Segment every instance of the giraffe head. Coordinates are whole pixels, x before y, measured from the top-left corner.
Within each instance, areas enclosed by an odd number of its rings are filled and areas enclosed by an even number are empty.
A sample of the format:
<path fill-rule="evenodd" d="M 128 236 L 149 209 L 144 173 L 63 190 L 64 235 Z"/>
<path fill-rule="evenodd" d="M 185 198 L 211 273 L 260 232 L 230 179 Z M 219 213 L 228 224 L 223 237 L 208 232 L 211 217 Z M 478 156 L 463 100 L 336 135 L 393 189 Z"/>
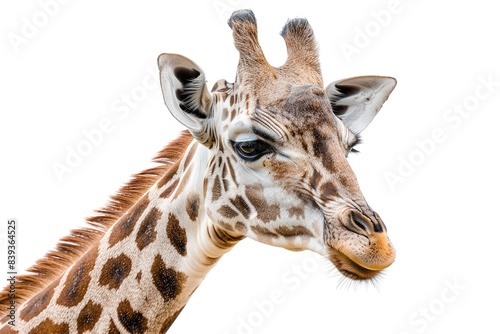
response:
<path fill-rule="evenodd" d="M 204 209 L 208 220 L 215 230 L 234 237 L 247 236 L 265 243 L 293 250 L 313 250 L 329 258 L 343 275 L 353 279 L 371 279 L 394 261 L 395 252 L 388 238 L 385 225 L 364 199 L 355 176 L 346 158 L 359 140 L 359 135 L 372 120 L 397 83 L 394 78 L 369 76 L 352 78 L 331 83 L 324 88 L 318 57 L 317 46 L 311 27 L 305 19 L 289 20 L 281 32 L 286 44 L 288 57 L 284 65 L 276 68 L 268 63 L 258 42 L 256 20 L 251 10 L 234 12 L 229 21 L 233 33 L 235 45 L 240 54 L 235 83 L 219 80 L 210 92 L 207 88 L 204 73 L 194 62 L 180 55 L 162 54 L 158 59 L 162 87 L 165 103 L 175 118 L 187 127 L 208 153 L 206 168 L 203 172 Z"/>

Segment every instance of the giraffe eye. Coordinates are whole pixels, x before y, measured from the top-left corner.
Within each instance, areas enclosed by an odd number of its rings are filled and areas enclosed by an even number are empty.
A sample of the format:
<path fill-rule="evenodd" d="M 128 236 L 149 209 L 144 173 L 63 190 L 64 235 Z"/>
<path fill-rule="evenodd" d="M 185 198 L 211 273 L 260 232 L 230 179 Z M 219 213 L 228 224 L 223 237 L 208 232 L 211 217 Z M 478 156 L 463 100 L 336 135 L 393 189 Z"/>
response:
<path fill-rule="evenodd" d="M 233 142 L 232 144 L 236 152 L 242 160 L 250 161 L 254 161 L 265 155 L 273 152 L 272 147 L 266 143 L 260 140 L 255 141 Z"/>

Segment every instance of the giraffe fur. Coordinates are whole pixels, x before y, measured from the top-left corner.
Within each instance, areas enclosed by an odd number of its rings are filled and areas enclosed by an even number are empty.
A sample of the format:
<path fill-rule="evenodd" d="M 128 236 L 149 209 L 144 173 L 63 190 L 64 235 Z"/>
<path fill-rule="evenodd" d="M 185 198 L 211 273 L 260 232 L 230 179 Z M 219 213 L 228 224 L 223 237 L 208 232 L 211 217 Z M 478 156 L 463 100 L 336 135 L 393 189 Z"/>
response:
<path fill-rule="evenodd" d="M 295 251 L 309 250 L 321 254 L 335 265 L 341 274 L 353 280 L 371 280 L 394 262 L 395 251 L 387 235 L 387 229 L 380 216 L 367 204 L 347 157 L 396 85 L 395 78 L 368 76 L 345 79 L 324 86 L 316 41 L 310 24 L 304 19 L 288 20 L 281 32 L 287 48 L 288 58 L 281 67 L 273 67 L 268 63 L 258 41 L 256 17 L 249 9 L 234 12 L 229 21 L 236 49 L 240 55 L 234 84 L 220 79 L 209 92 L 204 72 L 195 62 L 181 55 L 163 53 L 158 59 L 161 86 L 166 106 L 174 117 L 187 128 L 178 139 L 166 146 L 155 159 L 157 166 L 139 173 L 112 198 L 107 206 L 88 219 L 87 225 L 62 238 L 56 247 L 17 279 L 18 327 L 9 326 L 5 312 L 9 302 L 7 288 L 0 292 L 0 332 L 10 333 L 165 333 L 182 311 L 191 296 L 220 258 L 244 238 Z"/>

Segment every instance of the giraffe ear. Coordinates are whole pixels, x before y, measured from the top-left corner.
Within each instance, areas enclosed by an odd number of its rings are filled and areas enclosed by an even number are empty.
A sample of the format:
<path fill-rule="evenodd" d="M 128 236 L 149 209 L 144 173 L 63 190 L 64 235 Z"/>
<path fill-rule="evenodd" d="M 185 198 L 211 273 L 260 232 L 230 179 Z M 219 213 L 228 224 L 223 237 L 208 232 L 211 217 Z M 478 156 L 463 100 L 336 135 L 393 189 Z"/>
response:
<path fill-rule="evenodd" d="M 341 119 L 344 124 L 355 134 L 362 132 L 370 123 L 376 115 L 396 85 L 396 79 L 391 77 L 371 76 L 361 76 L 340 80 L 329 84 L 326 89 L 334 114 Z"/>
<path fill-rule="evenodd" d="M 212 97 L 206 86 L 206 82 L 204 73 L 199 66 L 187 58 L 176 54 L 161 54 L 158 58 L 158 66 L 160 70 L 160 79 L 161 87 L 165 103 L 171 113 L 178 121 L 184 125 L 194 134 L 201 134 L 205 129 L 206 124 L 205 120 L 209 117 Z"/>

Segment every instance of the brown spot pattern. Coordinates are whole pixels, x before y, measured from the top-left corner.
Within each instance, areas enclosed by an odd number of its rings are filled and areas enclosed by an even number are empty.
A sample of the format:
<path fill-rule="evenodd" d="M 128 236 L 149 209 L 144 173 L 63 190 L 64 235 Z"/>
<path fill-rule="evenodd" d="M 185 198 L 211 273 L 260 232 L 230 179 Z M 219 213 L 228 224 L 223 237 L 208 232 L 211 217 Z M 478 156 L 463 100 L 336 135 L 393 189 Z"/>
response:
<path fill-rule="evenodd" d="M 139 271 L 136 276 L 136 280 L 140 283 L 142 276 L 142 271 Z"/>
<path fill-rule="evenodd" d="M 313 235 L 311 231 L 310 231 L 306 228 L 302 226 L 293 226 L 291 227 L 281 226 L 277 228 L 276 227 L 276 232 L 280 235 L 286 237 L 307 236 L 313 237 Z"/>
<path fill-rule="evenodd" d="M 147 324 L 148 322 L 146 318 L 138 311 L 134 311 L 128 299 L 120 302 L 118 306 L 117 311 L 118 318 L 127 331 L 131 333 L 142 333 L 146 332 L 148 328 Z"/>
<path fill-rule="evenodd" d="M 314 168 L 313 169 L 313 175 L 311 176 L 310 183 L 312 189 L 316 190 L 319 183 L 322 177 L 320 173 Z"/>
<path fill-rule="evenodd" d="M 205 198 L 207 197 L 208 183 L 208 179 L 206 178 L 204 178 L 203 183 L 203 194 Z"/>
<path fill-rule="evenodd" d="M 213 186 L 212 189 L 212 200 L 213 202 L 218 200 L 221 196 L 222 192 L 221 184 L 219 175 L 218 177 L 217 175 L 214 180 Z"/>
<path fill-rule="evenodd" d="M 162 188 L 162 187 L 170 181 L 171 181 L 178 171 L 180 162 L 180 160 L 177 160 L 174 165 L 171 166 L 158 182 L 157 185 L 158 189 Z"/>
<path fill-rule="evenodd" d="M 226 163 L 225 165 L 229 170 L 230 175 L 233 182 L 234 183 L 236 183 L 236 178 L 235 174 L 234 169 L 231 162 L 229 158 L 226 159 Z"/>
<path fill-rule="evenodd" d="M 161 198 L 168 198 L 171 194 L 176 188 L 178 184 L 180 179 L 178 178 L 177 178 L 169 185 L 166 188 L 160 195 Z"/>
<path fill-rule="evenodd" d="M 209 162 L 208 166 L 210 169 L 210 175 L 214 175 L 216 166 L 215 159 L 217 157 L 213 156 Z"/>
<path fill-rule="evenodd" d="M 66 279 L 64 288 L 62 290 L 56 302 L 61 305 L 70 307 L 78 305 L 84 297 L 91 279 L 90 274 L 94 266 L 97 255 L 97 248 L 95 245 L 88 253 L 77 262 L 73 266 L 69 272 Z"/>
<path fill-rule="evenodd" d="M 217 135 L 217 139 L 216 141 L 218 150 L 222 153 L 224 153 L 225 152 L 224 143 L 223 139 L 219 136 L 221 135 Z M 223 127 L 227 129 L 227 124 Z M 225 133 L 225 130 L 224 131 Z"/>
<path fill-rule="evenodd" d="M 69 334 L 69 325 L 66 323 L 55 323 L 50 319 L 46 319 L 43 321 L 37 326 L 31 330 L 30 330 L 29 334 L 45 334 L 49 333 L 60 334 Z"/>
<path fill-rule="evenodd" d="M 157 208 L 153 208 L 146 216 L 140 226 L 136 238 L 136 243 L 139 250 L 143 250 L 147 246 L 154 241 L 155 241 L 157 232 L 155 230 L 158 219 L 161 217 L 161 213 Z"/>
<path fill-rule="evenodd" d="M 329 151 L 328 143 L 331 142 L 330 136 L 326 135 L 318 128 L 314 128 L 313 131 L 314 140 L 313 145 L 313 149 L 315 156 L 320 157 L 323 165 L 328 172 L 334 172 L 333 163 L 333 155 Z"/>
<path fill-rule="evenodd" d="M 118 257 L 108 259 L 104 265 L 102 269 L 101 274 L 99 280 L 99 284 L 103 286 L 108 285 L 110 289 L 118 289 L 123 281 L 129 274 L 131 270 L 132 265 L 132 261 L 129 257 L 122 253 Z"/>
<path fill-rule="evenodd" d="M 200 205 L 200 196 L 196 193 L 191 192 L 188 196 L 186 206 L 186 210 L 189 217 L 192 221 L 196 221 L 196 220 L 198 216 Z"/>
<path fill-rule="evenodd" d="M 223 216 L 227 218 L 233 218 L 238 216 L 238 213 L 235 211 L 230 207 L 226 205 L 225 205 L 221 207 L 216 211 L 218 212 Z"/>
<path fill-rule="evenodd" d="M 187 154 L 186 156 L 185 154 L 185 158 L 183 161 L 184 166 L 187 166 L 192 160 L 197 150 L 198 144 L 199 143 L 195 143 L 195 144 L 191 146 L 191 148 Z"/>
<path fill-rule="evenodd" d="M 221 226 L 224 230 L 229 231 L 234 231 L 234 230 L 233 226 L 222 221 L 219 221 L 218 224 L 218 226 Z"/>
<path fill-rule="evenodd" d="M 321 196 L 323 200 L 328 200 L 333 198 L 331 197 L 339 197 L 339 195 L 335 186 L 332 182 L 325 182 L 321 187 Z"/>
<path fill-rule="evenodd" d="M 235 198 L 230 200 L 233 205 L 238 209 L 243 216 L 247 219 L 249 218 L 251 212 L 251 208 L 250 207 L 244 198 L 240 196 L 236 196 Z"/>
<path fill-rule="evenodd" d="M 184 287 L 188 277 L 184 274 L 176 271 L 172 268 L 167 268 L 164 261 L 158 253 L 155 258 L 151 270 L 151 272 L 154 284 L 162 296 L 165 302 L 167 302 L 173 299 L 181 293 Z"/>
<path fill-rule="evenodd" d="M 172 200 L 175 200 L 184 190 L 187 182 L 189 181 L 191 173 L 193 169 L 190 165 L 184 172 L 182 176 L 182 178 L 178 187 L 176 191 L 173 196 Z"/>
<path fill-rule="evenodd" d="M 148 201 L 144 197 L 144 199 L 140 201 L 136 207 L 132 209 L 132 211 L 128 213 L 119 220 L 113 228 L 108 242 L 111 247 L 128 236 L 133 230 L 137 221 L 140 217 L 148 205 Z"/>
<path fill-rule="evenodd" d="M 308 142 L 302 138 L 300 138 L 301 145 L 304 151 L 307 151 L 305 152 L 309 151 L 308 146 Z"/>
<path fill-rule="evenodd" d="M 237 222 L 235 225 L 235 229 L 239 232 L 243 234 L 246 234 L 247 230 L 248 230 L 246 226 L 241 222 Z"/>
<path fill-rule="evenodd" d="M 304 219 L 305 217 L 304 207 L 293 206 L 292 207 L 288 209 L 289 215 L 290 218 L 297 217 L 295 218 L 300 218 Z"/>
<path fill-rule="evenodd" d="M 52 283 L 47 287 L 30 300 L 26 302 L 26 304 L 20 312 L 20 318 L 26 322 L 30 320 L 41 313 L 48 305 L 53 296 L 55 288 L 59 285 L 60 279 L 58 279 Z"/>
<path fill-rule="evenodd" d="M 223 177 L 222 179 L 223 185 L 223 189 L 226 193 L 229 189 L 229 185 L 230 185 L 228 180 L 227 177 Z M 225 165 L 224 166 L 225 168 Z"/>
<path fill-rule="evenodd" d="M 247 187 L 245 191 L 246 196 L 255 208 L 257 212 L 257 218 L 261 219 L 265 223 L 278 219 L 280 216 L 280 209 L 279 205 L 273 204 L 274 205 L 269 205 L 264 196 L 263 190 L 263 186 L 260 184 L 256 184 Z"/>
<path fill-rule="evenodd" d="M 79 334 L 83 333 L 86 331 L 91 331 L 99 319 L 101 315 L 102 311 L 102 305 L 96 304 L 91 301 L 89 301 L 83 308 L 80 312 L 77 319 L 77 330 Z"/>
<path fill-rule="evenodd" d="M 277 238 L 280 236 L 269 229 L 259 226 L 255 225 L 257 226 L 252 226 L 250 227 L 253 232 L 257 235 L 269 238 Z"/>
<path fill-rule="evenodd" d="M 121 334 L 120 332 L 116 326 L 113 320 L 111 318 L 108 331 L 108 334 Z"/>
<path fill-rule="evenodd" d="M 187 240 L 187 236 L 186 232 L 184 228 L 180 226 L 180 222 L 174 214 L 170 213 L 168 217 L 167 230 L 166 229 L 167 235 L 171 243 L 180 255 L 185 256 L 187 253 L 186 248 Z"/>
<path fill-rule="evenodd" d="M 223 110 L 221 120 L 223 121 L 227 119 L 229 112 L 227 108 L 223 108 Z"/>

